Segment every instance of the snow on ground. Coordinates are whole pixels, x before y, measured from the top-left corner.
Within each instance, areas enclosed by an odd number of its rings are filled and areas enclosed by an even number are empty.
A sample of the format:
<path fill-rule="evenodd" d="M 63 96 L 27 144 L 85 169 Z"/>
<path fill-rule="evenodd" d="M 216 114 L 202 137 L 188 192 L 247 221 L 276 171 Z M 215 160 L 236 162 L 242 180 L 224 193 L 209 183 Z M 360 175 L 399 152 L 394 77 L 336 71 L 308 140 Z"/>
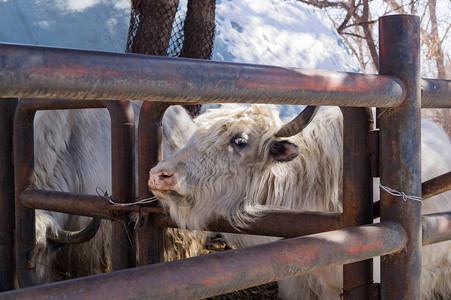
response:
<path fill-rule="evenodd" d="M 217 4 L 217 31 L 215 39 L 215 48 L 213 60 L 266 64 L 281 66 L 322 69 L 342 71 L 359 71 L 358 62 L 351 56 L 329 19 L 322 11 L 294 1 L 270 0 L 240 1 L 232 1 L 220 0 Z"/>

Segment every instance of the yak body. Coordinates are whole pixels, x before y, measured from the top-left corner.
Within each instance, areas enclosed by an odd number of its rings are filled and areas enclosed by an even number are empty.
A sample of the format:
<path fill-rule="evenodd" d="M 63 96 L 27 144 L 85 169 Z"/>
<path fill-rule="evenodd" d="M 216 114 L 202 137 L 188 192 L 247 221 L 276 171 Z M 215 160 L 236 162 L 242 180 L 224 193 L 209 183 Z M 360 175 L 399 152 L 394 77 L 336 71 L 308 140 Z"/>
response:
<path fill-rule="evenodd" d="M 109 113 L 106 109 L 85 109 L 78 110 L 38 111 L 35 118 L 35 184 L 37 188 L 51 190 L 88 194 L 96 194 L 97 188 L 111 191 L 111 129 Z M 111 269 L 110 255 L 111 249 L 111 222 L 103 220 L 99 231 L 94 238 L 84 244 L 66 245 L 56 245 L 46 240 L 47 231 L 52 231 L 55 235 L 59 229 L 70 230 L 79 230 L 85 228 L 91 218 L 60 213 L 36 210 L 36 244 L 35 248 L 36 274 L 38 281 L 42 283 L 90 275 L 105 272 Z M 173 152 L 185 144 L 195 128 L 192 120 L 183 108 L 179 106 L 169 108 L 163 119 L 164 126 L 169 129 L 165 131 L 163 148 L 166 155 Z M 195 234 L 185 233 L 193 239 L 187 243 L 186 248 L 173 245 L 173 249 L 166 249 L 165 255 L 168 260 L 195 255 L 202 246 L 202 237 Z M 172 240 L 179 240 L 184 238 L 180 233 L 171 230 L 170 234 L 166 235 L 165 244 Z M 133 107 L 137 122 L 140 103 L 135 102 Z"/>
<path fill-rule="evenodd" d="M 274 137 L 282 125 L 276 108 L 263 105 L 244 106 L 228 105 L 222 108 L 210 111 L 195 119 L 198 129 L 185 147 L 160 163 L 150 171 L 149 186 L 157 198 L 169 208 L 172 218 L 182 227 L 199 229 L 218 218 L 225 218 L 238 227 L 246 226 L 267 209 L 280 208 L 315 211 L 342 212 L 342 164 L 343 142 L 342 114 L 338 108 L 322 108 L 315 118 L 301 133 L 284 140 Z M 342 292 L 342 267 L 335 267 L 280 281 L 279 286 L 280 296 L 287 299 L 339 299 Z M 446 298 L 451 296 L 451 241 L 423 247 L 422 293 L 425 298 L 434 298 L 438 293 Z M 423 122 L 422 163 L 423 181 L 451 170 L 451 145 L 448 137 L 439 127 L 429 122 Z M 423 206 L 423 214 L 451 210 L 450 192 L 427 200 Z M 270 241 L 276 238 L 233 234 L 226 234 L 226 240 L 240 248 Z"/>

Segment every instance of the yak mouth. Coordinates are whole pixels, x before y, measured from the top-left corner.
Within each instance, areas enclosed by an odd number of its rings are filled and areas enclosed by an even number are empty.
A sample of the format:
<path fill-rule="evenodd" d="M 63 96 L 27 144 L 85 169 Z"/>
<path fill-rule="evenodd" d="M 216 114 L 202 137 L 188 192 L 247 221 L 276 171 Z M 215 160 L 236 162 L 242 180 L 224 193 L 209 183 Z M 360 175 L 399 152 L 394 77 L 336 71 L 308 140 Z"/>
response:
<path fill-rule="evenodd" d="M 172 202 L 176 204 L 180 202 L 184 197 L 184 196 L 174 190 L 164 189 L 150 189 L 150 190 L 157 199 L 162 202 Z"/>

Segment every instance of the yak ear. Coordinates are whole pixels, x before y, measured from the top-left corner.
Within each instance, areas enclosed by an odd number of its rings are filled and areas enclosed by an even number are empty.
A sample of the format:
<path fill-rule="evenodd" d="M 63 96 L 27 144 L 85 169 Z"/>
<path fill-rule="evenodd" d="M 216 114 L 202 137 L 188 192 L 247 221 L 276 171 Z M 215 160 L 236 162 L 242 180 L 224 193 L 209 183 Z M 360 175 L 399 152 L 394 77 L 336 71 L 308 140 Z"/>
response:
<path fill-rule="evenodd" d="M 281 140 L 283 141 L 275 141 L 271 144 L 270 149 L 270 156 L 274 158 L 276 161 L 281 162 L 287 162 L 292 160 L 297 157 L 300 153 L 301 152 L 298 146 L 286 140 Z"/>

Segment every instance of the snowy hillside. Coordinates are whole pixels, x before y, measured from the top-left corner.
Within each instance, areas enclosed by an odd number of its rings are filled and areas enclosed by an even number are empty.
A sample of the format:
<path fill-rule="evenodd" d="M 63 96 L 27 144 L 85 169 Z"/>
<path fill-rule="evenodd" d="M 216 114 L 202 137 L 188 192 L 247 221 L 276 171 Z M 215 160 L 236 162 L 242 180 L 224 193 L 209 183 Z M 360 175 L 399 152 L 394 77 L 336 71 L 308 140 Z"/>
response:
<path fill-rule="evenodd" d="M 348 53 L 341 39 L 328 18 L 322 11 L 298 2 L 277 0 L 253 1 L 226 1 L 222 0 L 217 3 L 217 29 L 213 60 L 217 60 L 296 67 L 348 71 L 358 71 L 359 67 L 356 60 Z"/>

